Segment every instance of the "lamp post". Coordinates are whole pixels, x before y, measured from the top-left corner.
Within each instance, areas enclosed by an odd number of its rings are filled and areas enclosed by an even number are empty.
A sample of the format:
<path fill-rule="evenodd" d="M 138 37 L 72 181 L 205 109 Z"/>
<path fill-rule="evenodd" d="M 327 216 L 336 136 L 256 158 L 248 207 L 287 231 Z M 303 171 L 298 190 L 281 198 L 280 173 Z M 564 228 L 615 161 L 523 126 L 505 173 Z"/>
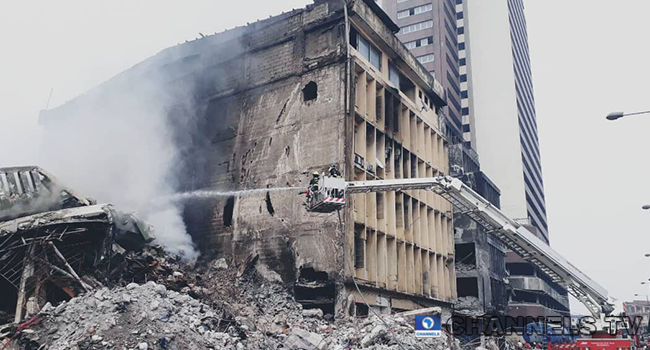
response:
<path fill-rule="evenodd" d="M 650 111 L 643 111 L 639 112 L 628 113 L 620 112 L 613 112 L 609 113 L 606 117 L 607 120 L 613 121 L 621 118 L 627 116 L 635 115 L 646 114 L 650 113 Z"/>

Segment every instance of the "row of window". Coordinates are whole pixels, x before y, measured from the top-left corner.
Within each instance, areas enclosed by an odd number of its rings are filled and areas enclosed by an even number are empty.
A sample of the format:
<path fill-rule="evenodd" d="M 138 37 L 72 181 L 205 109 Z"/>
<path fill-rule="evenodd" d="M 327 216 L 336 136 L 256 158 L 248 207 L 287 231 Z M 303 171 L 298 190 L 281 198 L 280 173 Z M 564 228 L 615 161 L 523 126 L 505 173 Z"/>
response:
<path fill-rule="evenodd" d="M 409 25 L 401 28 L 400 32 L 398 34 L 403 35 L 401 34 L 406 34 L 426 29 L 434 27 L 433 26 L 433 20 L 430 20 L 421 22 Z"/>
<path fill-rule="evenodd" d="M 456 23 L 456 20 L 449 9 L 447 5 L 442 6 L 444 7 L 445 15 L 446 13 L 448 20 L 449 18 L 450 23 Z"/>
<path fill-rule="evenodd" d="M 427 4 L 425 5 L 419 6 L 404 10 L 397 13 L 397 18 L 400 19 L 405 18 L 423 13 L 429 12 L 432 11 L 432 4 Z"/>
<path fill-rule="evenodd" d="M 425 46 L 432 45 L 434 40 L 433 36 L 428 36 L 430 37 L 427 37 L 408 42 L 405 43 L 405 45 L 409 50 L 413 49 L 417 47 L 421 47 Z"/>
<path fill-rule="evenodd" d="M 417 57 L 418 61 L 423 64 L 433 62 L 434 60 L 434 54 L 429 54 L 425 55 Z"/>

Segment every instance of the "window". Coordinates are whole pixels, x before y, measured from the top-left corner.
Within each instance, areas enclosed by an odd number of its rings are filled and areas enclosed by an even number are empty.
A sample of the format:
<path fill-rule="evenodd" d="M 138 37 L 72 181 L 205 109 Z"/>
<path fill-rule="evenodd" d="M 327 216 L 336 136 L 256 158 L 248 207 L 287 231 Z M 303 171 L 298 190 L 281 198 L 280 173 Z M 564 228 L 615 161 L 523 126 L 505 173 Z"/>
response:
<path fill-rule="evenodd" d="M 414 15 L 416 15 L 427 12 L 432 11 L 432 4 L 426 4 L 428 5 L 419 6 L 414 8 Z"/>
<path fill-rule="evenodd" d="M 463 12 L 457 12 L 457 19 L 463 19 L 464 17 Z"/>
<path fill-rule="evenodd" d="M 400 86 L 400 80 L 399 76 L 400 76 L 399 72 L 395 66 L 393 64 L 389 63 L 389 79 L 391 83 L 398 87 Z"/>
<path fill-rule="evenodd" d="M 468 107 L 464 107 L 463 109 L 462 107 L 462 115 L 469 115 L 469 109 Z"/>
<path fill-rule="evenodd" d="M 403 3 L 408 1 L 410 0 L 397 0 L 397 3 Z"/>
<path fill-rule="evenodd" d="M 420 39 L 419 39 L 405 43 L 405 45 L 409 50 L 414 48 L 419 47 L 427 46 L 433 44 L 433 36 L 429 36 L 431 37 L 427 37 Z"/>
<path fill-rule="evenodd" d="M 465 66 L 466 64 L 466 58 L 461 58 L 459 61 L 459 65 L 461 66 Z"/>
<path fill-rule="evenodd" d="M 446 60 L 449 70 L 451 70 L 454 74 L 454 76 L 458 77 L 459 75 L 459 73 L 456 67 L 455 61 L 454 63 L 449 56 L 450 55 L 446 55 Z"/>
<path fill-rule="evenodd" d="M 458 49 L 461 50 L 465 50 L 465 43 L 463 42 L 458 44 Z"/>
<path fill-rule="evenodd" d="M 458 35 L 460 35 L 464 34 L 464 26 L 460 27 L 458 27 L 457 30 Z"/>
<path fill-rule="evenodd" d="M 455 47 L 458 41 L 457 38 L 456 30 L 454 30 L 445 20 L 445 26 L 448 36 L 453 40 L 454 46 Z"/>
<path fill-rule="evenodd" d="M 370 46 L 370 61 L 372 65 L 373 65 L 379 69 L 381 69 L 381 53 L 378 49 L 371 45 Z"/>
<path fill-rule="evenodd" d="M 426 55 L 417 57 L 418 61 L 423 64 L 433 62 L 434 60 L 434 55 L 432 54 L 428 54 Z"/>
<path fill-rule="evenodd" d="M 373 65 L 379 69 L 381 69 L 381 62 L 382 52 L 373 45 L 366 39 L 362 36 L 353 28 L 351 28 L 350 33 L 350 44 L 364 57 Z"/>
<path fill-rule="evenodd" d="M 461 98 L 466 99 L 464 98 L 468 98 L 468 92 L 469 91 L 465 90 L 461 92 Z"/>
<path fill-rule="evenodd" d="M 427 20 L 429 21 L 420 22 L 410 25 L 401 28 L 400 32 L 398 34 L 402 35 L 430 28 L 434 27 L 433 26 L 433 20 Z"/>
<path fill-rule="evenodd" d="M 401 11 L 400 10 L 397 14 L 397 18 L 400 19 L 416 15 L 423 13 L 432 11 L 432 4 L 427 4 L 425 5 L 419 6 Z"/>
<path fill-rule="evenodd" d="M 462 82 L 466 82 L 467 80 L 467 76 L 466 74 L 462 74 L 460 77 L 460 81 Z"/>
<path fill-rule="evenodd" d="M 458 61 L 458 57 L 457 52 L 458 50 L 456 45 L 451 43 L 447 37 L 445 37 L 446 46 L 447 46 L 449 54 L 450 52 L 455 61 Z"/>

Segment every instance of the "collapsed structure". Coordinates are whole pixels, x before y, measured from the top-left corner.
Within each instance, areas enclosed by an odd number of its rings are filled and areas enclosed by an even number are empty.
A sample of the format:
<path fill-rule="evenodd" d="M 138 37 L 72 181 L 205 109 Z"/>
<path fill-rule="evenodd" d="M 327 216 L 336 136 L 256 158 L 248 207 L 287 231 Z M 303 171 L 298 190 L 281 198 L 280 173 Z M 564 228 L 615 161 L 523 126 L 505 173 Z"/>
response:
<path fill-rule="evenodd" d="M 147 225 L 133 216 L 121 213 L 109 204 L 97 204 L 60 184 L 52 175 L 37 167 L 15 167 L 11 168 L 0 168 L 0 291 L 4 297 L 0 300 L 0 325 L 11 321 L 18 323 L 25 318 L 37 314 L 47 302 L 55 303 L 69 299 L 100 284 L 91 278 L 92 273 L 99 270 L 106 279 L 118 271 L 119 258 L 126 250 L 150 242 L 153 238 Z"/>
<path fill-rule="evenodd" d="M 57 131 L 69 127 L 77 117 L 94 118 L 97 110 L 123 112 L 124 106 L 115 97 L 116 91 L 127 90 L 137 94 L 152 82 L 165 88 L 165 96 L 173 100 L 166 113 L 172 123 L 194 123 L 191 134 L 177 137 L 185 144 L 179 191 L 213 188 L 223 191 L 307 185 L 307 174 L 337 164 L 348 180 L 429 177 L 448 173 L 448 149 L 437 111 L 443 105 L 442 88 L 394 35 L 398 28 L 373 1 L 349 1 L 317 0 L 312 5 L 245 26 L 169 48 L 61 107 L 41 113 L 46 134 L 56 135 Z M 261 195 L 235 196 L 187 202 L 184 221 L 202 253 L 213 256 L 233 256 L 241 262 L 255 256 L 278 272 L 305 306 L 340 312 L 356 308 L 361 313 L 368 312 L 364 299 L 380 313 L 439 305 L 447 315 L 456 297 L 452 206 L 439 196 L 422 191 L 358 194 L 351 198 L 349 206 L 339 214 L 324 216 L 304 213 L 302 199 L 293 192 L 269 192 Z"/>
<path fill-rule="evenodd" d="M 176 130 L 175 140 L 181 145 L 181 156 L 174 172 L 178 191 L 218 189 L 222 195 L 185 203 L 185 224 L 206 257 L 228 257 L 235 262 L 259 261 L 277 272 L 306 308 L 318 308 L 335 315 L 379 313 L 439 306 L 446 317 L 457 297 L 452 207 L 440 194 L 421 188 L 352 194 L 342 211 L 325 215 L 305 212 L 303 199 L 293 191 L 276 190 L 307 186 L 309 174 L 337 165 L 346 181 L 399 181 L 438 177 L 449 173 L 448 145 L 438 111 L 444 104 L 442 88 L 393 34 L 399 29 L 372 0 L 354 1 L 316 0 L 313 5 L 259 22 L 169 48 L 113 78 L 87 94 L 53 110 L 42 112 L 41 119 L 49 136 L 73 127 L 75 121 L 110 117 L 112 113 L 130 113 L 128 109 L 164 103 L 164 117 L 173 125 L 193 126 Z M 596 315 L 609 312 L 606 291 L 547 246 L 539 244 L 531 232 L 493 208 L 489 201 L 473 196 L 469 204 L 448 197 L 461 212 L 480 223 L 482 227 L 553 280 L 566 283 L 568 289 Z M 131 98 L 124 104 L 124 90 Z"/>

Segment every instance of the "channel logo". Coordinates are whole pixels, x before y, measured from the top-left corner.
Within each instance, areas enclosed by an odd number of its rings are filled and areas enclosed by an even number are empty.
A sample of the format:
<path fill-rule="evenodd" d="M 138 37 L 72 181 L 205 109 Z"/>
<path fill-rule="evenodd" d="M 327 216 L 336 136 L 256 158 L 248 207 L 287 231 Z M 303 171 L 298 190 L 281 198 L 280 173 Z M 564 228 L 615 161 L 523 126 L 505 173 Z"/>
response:
<path fill-rule="evenodd" d="M 416 337 L 441 337 L 441 319 L 440 315 L 415 315 L 415 333 Z"/>

